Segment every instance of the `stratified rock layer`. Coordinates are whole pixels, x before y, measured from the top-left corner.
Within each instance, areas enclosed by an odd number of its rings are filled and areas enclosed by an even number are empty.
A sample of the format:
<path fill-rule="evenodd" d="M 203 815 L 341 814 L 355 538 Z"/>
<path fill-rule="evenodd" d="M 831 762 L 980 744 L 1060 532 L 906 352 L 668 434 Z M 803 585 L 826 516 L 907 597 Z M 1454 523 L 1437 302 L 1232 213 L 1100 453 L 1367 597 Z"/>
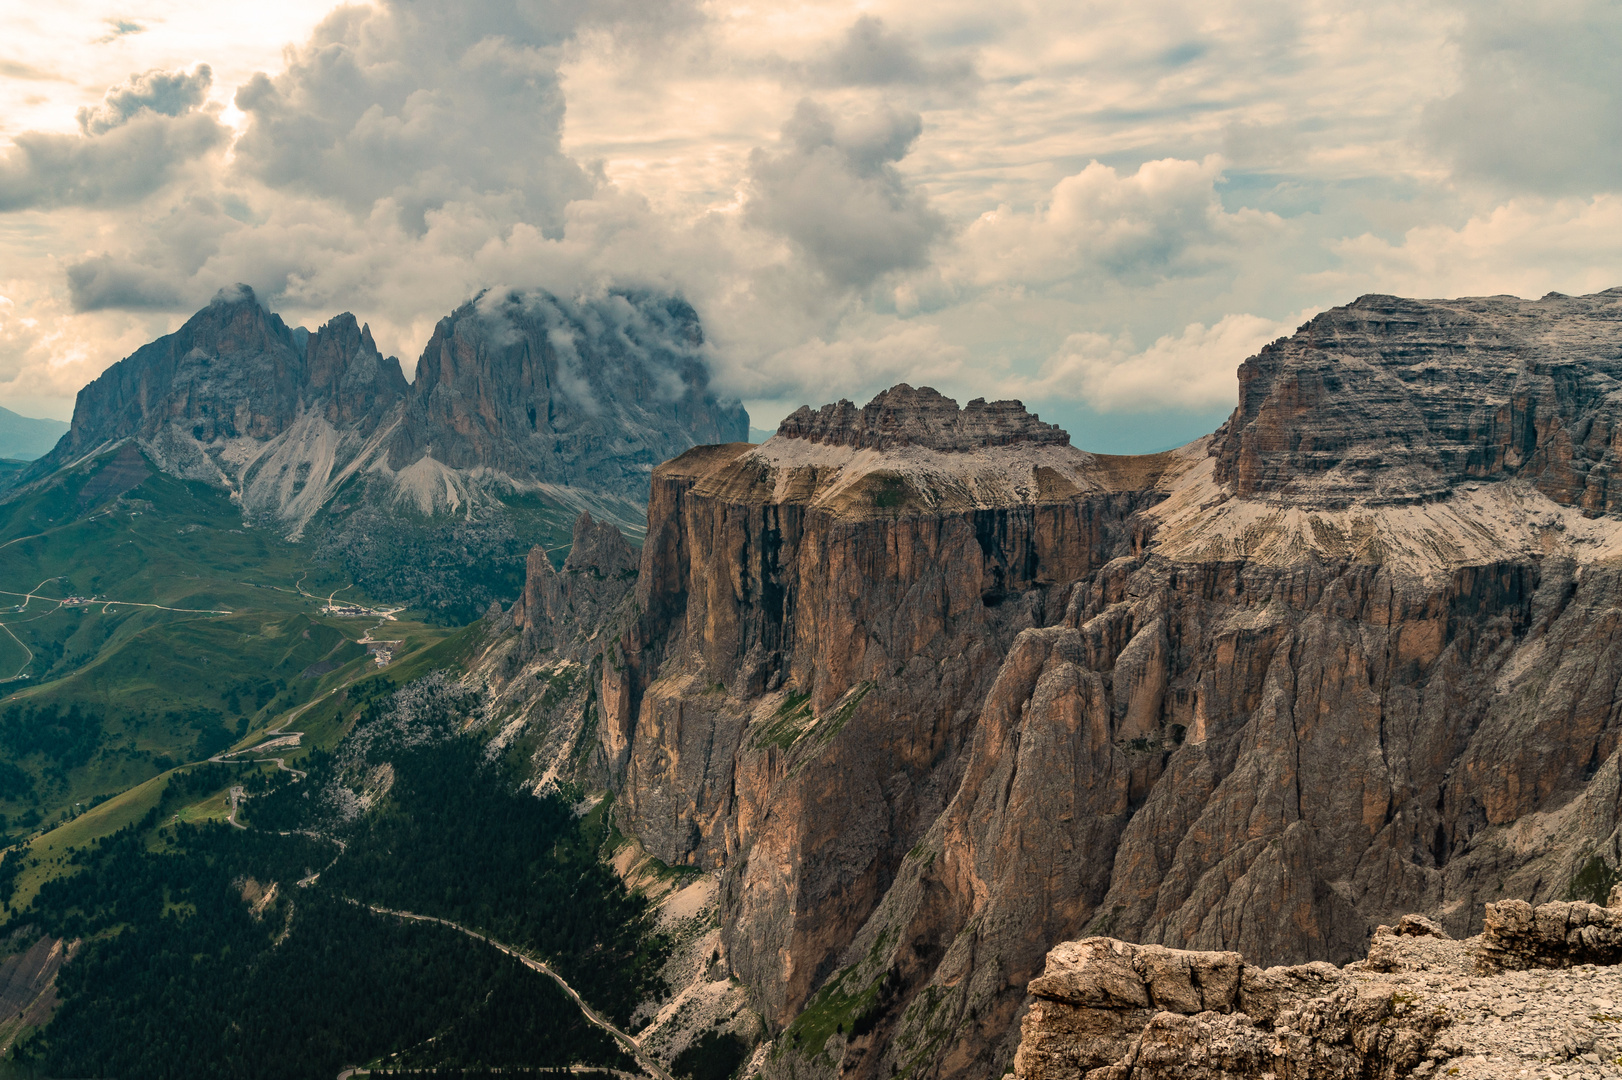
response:
<path fill-rule="evenodd" d="M 1369 296 L 1317 316 L 1292 336 L 1271 344 L 1241 366 L 1239 407 L 1217 440 L 1217 481 L 1237 494 L 1322 506 L 1353 501 L 1396 502 L 1436 498 L 1464 481 L 1524 477 L 1554 501 L 1610 513 L 1622 498 L 1612 481 L 1622 449 L 1622 371 L 1622 288 L 1583 297 L 1550 295 L 1537 302 L 1505 296 L 1444 301 Z"/>
<path fill-rule="evenodd" d="M 917 388 L 901 384 L 881 393 L 860 410 L 846 399 L 814 411 L 805 405 L 782 421 L 777 434 L 782 437 L 832 445 L 880 449 L 917 446 L 940 451 L 966 451 L 1021 442 L 1062 446 L 1069 444 L 1069 435 L 1055 425 L 1043 423 L 1019 402 L 1007 400 L 990 403 L 976 398 L 960 411 L 955 402 L 929 387 Z"/>

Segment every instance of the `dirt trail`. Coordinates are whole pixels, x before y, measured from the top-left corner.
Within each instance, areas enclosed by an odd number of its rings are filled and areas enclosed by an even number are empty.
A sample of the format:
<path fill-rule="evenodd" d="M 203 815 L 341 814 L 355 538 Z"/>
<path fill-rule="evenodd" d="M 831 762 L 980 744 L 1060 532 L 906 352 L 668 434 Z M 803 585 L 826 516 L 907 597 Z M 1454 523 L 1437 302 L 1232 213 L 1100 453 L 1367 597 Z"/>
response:
<path fill-rule="evenodd" d="M 674 1080 L 671 1074 L 645 1053 L 635 1038 L 615 1026 L 583 1000 L 573 987 L 547 964 L 531 957 L 519 950 L 449 920 L 431 916 L 385 908 L 349 900 L 378 914 L 419 921 L 435 923 L 453 929 L 493 947 L 517 959 L 526 966 L 551 978 L 575 1003 L 589 1022 L 610 1034 L 654 1080 Z M 350 1069 L 339 1075 L 346 1078 L 356 1070 Z"/>

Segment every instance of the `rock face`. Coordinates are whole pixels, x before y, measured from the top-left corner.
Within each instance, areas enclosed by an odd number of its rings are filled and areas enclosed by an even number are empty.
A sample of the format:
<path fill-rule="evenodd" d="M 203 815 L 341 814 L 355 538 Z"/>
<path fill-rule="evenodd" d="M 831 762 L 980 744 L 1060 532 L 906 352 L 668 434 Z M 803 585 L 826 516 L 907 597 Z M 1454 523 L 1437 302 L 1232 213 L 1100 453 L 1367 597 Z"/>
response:
<path fill-rule="evenodd" d="M 570 302 L 547 294 L 484 295 L 440 322 L 408 385 L 395 358 L 381 357 L 368 329 L 344 313 L 313 334 L 288 327 L 244 286 L 222 293 L 177 331 L 138 350 L 81 391 L 69 435 L 19 479 L 26 484 L 129 438 L 162 470 L 230 488 L 250 522 L 315 541 L 323 558 L 338 557 L 373 594 L 474 614 L 503 591 L 502 573 L 522 573 L 523 557 L 544 527 L 564 523 L 583 508 L 640 527 L 652 466 L 697 443 L 745 437 L 748 416 L 710 392 L 697 315 L 679 298 L 630 291 Z M 552 508 L 544 522 L 509 505 L 516 496 Z"/>
<path fill-rule="evenodd" d="M 1017 1080 L 1214 1080 L 1218 1077 L 1313 1077 L 1327 1080 L 1406 1075 L 1512 1078 L 1552 1069 L 1562 1074 L 1615 1059 L 1622 1043 L 1610 1011 L 1622 997 L 1622 972 L 1609 965 L 1596 971 L 1590 936 L 1612 937 L 1622 925 L 1622 910 L 1583 903 L 1549 903 L 1534 910 L 1522 900 L 1486 906 L 1486 934 L 1457 942 L 1424 916 L 1406 916 L 1396 928 L 1378 926 L 1366 958 L 1339 969 L 1325 962 L 1262 969 L 1246 964 L 1238 953 L 1175 950 L 1100 937 L 1059 944 L 1048 955 L 1043 973 L 1033 980 L 1013 1072 Z"/>
<path fill-rule="evenodd" d="M 132 437 L 153 447 L 164 463 L 203 478 L 217 478 L 223 470 L 203 449 L 248 440 L 265 443 L 282 436 L 301 421 L 352 426 L 362 443 L 404 398 L 408 389 L 396 360 L 379 356 L 368 329 L 358 327 L 352 315 L 340 315 L 314 334 L 293 330 L 258 304 L 251 291 L 243 287 L 220 295 L 176 332 L 149 344 L 111 368 L 80 392 L 71 428 L 60 444 L 29 472 L 40 476 L 120 439 Z"/>
<path fill-rule="evenodd" d="M 480 297 L 439 322 L 419 362 L 407 419 L 389 445 L 389 466 L 398 472 L 426 455 L 460 472 L 481 469 L 517 478 L 610 493 L 636 504 L 645 502 L 651 468 L 695 445 L 747 438 L 747 416 L 740 406 L 721 404 L 709 389 L 707 367 L 702 357 L 703 335 L 696 312 L 680 298 L 622 291 L 593 301 L 570 303 L 545 293 Z"/>
<path fill-rule="evenodd" d="M 1068 446 L 1070 436 L 1057 426 L 1042 422 L 1016 401 L 987 402 L 976 398 L 960 411 L 955 402 L 932 389 L 901 384 L 876 396 L 867 406 L 859 409 L 846 399 L 814 411 L 805 405 L 782 422 L 777 433 L 782 437 L 832 445 L 880 449 L 917 446 L 935 450 L 966 452 L 992 446 L 1025 443 Z"/>
<path fill-rule="evenodd" d="M 637 555 L 616 527 L 606 522 L 597 522 L 585 511 L 575 521 L 571 545 L 561 569 L 555 572 L 543 548 L 534 547 L 528 555 L 525 590 L 509 613 L 512 624 L 523 631 L 523 655 L 527 657 L 569 646 L 583 637 L 588 640 L 610 626 L 616 611 L 634 590 Z M 590 656 L 589 650 L 575 658 Z"/>
<path fill-rule="evenodd" d="M 1556 502 L 1610 513 L 1622 495 L 1609 483 L 1622 449 L 1622 357 L 1614 346 L 1622 332 L 1621 289 L 1577 298 L 1552 294 L 1536 302 L 1503 296 L 1432 302 L 1373 295 L 1317 316 L 1294 335 L 1269 346 L 1241 366 L 1239 406 L 1216 444 L 1217 482 L 1240 496 L 1257 496 L 1320 507 L 1360 500 L 1364 505 L 1435 499 L 1469 480 L 1523 477 Z"/>
<path fill-rule="evenodd" d="M 664 861 L 721 869 L 724 959 L 749 986 L 775 1040 L 760 1066 L 769 1077 L 997 1076 L 1012 1062 L 1025 988 L 1056 943 L 1098 933 L 1174 949 L 1240 951 L 1264 965 L 1347 960 L 1362 954 L 1374 926 L 1423 910 L 1455 937 L 1479 931 L 1482 904 L 1513 896 L 1550 902 L 1622 863 L 1617 749 L 1622 697 L 1622 525 L 1601 495 L 1609 459 L 1609 372 L 1622 354 L 1622 290 L 1589 297 L 1418 302 L 1372 296 L 1323 315 L 1244 365 L 1242 404 L 1217 434 L 1170 453 L 1120 459 L 1081 452 L 1011 402 L 960 409 L 931 391 L 897 387 L 861 410 L 846 404 L 799 412 L 766 444 L 699 447 L 655 470 L 632 623 L 601 656 L 597 737 L 623 828 Z"/>

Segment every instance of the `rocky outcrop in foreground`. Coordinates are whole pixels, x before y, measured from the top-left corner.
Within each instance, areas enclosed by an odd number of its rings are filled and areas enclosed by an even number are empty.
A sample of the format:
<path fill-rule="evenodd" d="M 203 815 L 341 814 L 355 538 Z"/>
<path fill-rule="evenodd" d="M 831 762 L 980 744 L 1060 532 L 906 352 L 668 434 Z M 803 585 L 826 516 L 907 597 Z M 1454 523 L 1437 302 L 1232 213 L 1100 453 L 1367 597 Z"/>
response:
<path fill-rule="evenodd" d="M 1043 974 L 1033 980 L 1013 1072 L 1017 1080 L 1210 1080 L 1220 1077 L 1332 1080 L 1403 1075 L 1510 1078 L 1612 1074 L 1622 1047 L 1622 969 L 1611 966 L 1622 954 L 1622 891 L 1613 891 L 1611 908 L 1584 903 L 1549 903 L 1534 909 L 1522 900 L 1486 906 L 1483 934 L 1458 942 L 1425 916 L 1407 916 L 1395 927 L 1378 927 L 1366 959 L 1338 968 L 1324 962 L 1263 969 L 1245 964 L 1239 953 L 1177 950 L 1098 937 L 1060 944 L 1049 953 Z"/>

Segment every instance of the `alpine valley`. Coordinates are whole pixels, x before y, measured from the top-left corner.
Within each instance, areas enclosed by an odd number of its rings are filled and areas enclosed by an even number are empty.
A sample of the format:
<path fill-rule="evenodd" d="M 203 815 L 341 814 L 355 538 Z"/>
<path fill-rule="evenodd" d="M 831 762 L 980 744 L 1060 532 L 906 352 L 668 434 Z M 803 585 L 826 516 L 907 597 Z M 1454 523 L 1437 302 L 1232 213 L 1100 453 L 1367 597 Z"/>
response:
<path fill-rule="evenodd" d="M 924 386 L 800 410 L 755 445 L 743 409 L 712 392 L 698 315 L 676 296 L 485 294 L 440 321 L 409 382 L 353 316 L 291 329 L 239 287 L 88 385 L 57 449 L 15 475 L 0 507 L 1 624 L 0 789 L 11 845 L 1 863 L 0 1039 L 16 1076 L 309 1077 L 398 1068 L 461 1076 L 557 1067 L 719 1079 L 1263 1076 L 1417 1076 L 1468 1051 L 1467 947 L 1505 968 L 1616 961 L 1610 890 L 1622 876 L 1622 453 L 1622 293 L 1430 300 L 1369 295 L 1318 316 L 1240 365 L 1238 407 L 1215 433 L 1159 455 L 1095 455 L 1014 401 L 958 403 Z M 1446 1000 L 1417 1020 L 1392 1021 L 1407 971 L 1447 971 Z M 1387 1006 L 1373 1021 L 1306 993 L 1357 983 Z"/>

